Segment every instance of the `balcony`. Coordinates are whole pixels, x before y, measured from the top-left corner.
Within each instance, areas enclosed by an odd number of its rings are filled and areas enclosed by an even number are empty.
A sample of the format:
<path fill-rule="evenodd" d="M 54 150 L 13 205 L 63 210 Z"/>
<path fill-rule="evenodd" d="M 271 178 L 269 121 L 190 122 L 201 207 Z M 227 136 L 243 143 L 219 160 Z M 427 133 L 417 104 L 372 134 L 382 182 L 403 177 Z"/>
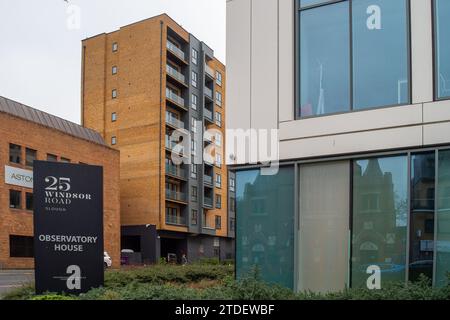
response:
<path fill-rule="evenodd" d="M 186 219 L 186 217 L 184 216 L 174 215 L 166 214 L 166 224 L 180 226 L 187 226 Z"/>
<path fill-rule="evenodd" d="M 166 88 L 166 98 L 177 106 L 178 106 L 184 109 L 185 110 L 187 110 L 185 103 L 185 100 L 176 93 L 170 89 L 168 88 Z"/>
<path fill-rule="evenodd" d="M 204 117 L 211 122 L 213 122 L 213 115 L 212 111 L 208 110 L 209 109 L 204 108 Z"/>
<path fill-rule="evenodd" d="M 167 49 L 177 57 L 183 61 L 184 62 L 186 61 L 185 57 L 185 53 L 179 48 L 174 44 L 171 41 L 167 40 L 167 46 L 166 44 Z"/>
<path fill-rule="evenodd" d="M 211 100 L 212 102 L 213 98 L 213 94 L 211 89 L 205 86 L 204 88 L 204 92 L 205 96 Z"/>
<path fill-rule="evenodd" d="M 207 207 L 212 208 L 213 206 L 213 201 L 212 197 L 210 197 L 204 196 L 204 206 Z"/>
<path fill-rule="evenodd" d="M 213 177 L 209 175 L 205 174 L 204 175 L 204 183 L 209 185 L 212 186 L 213 184 Z"/>
<path fill-rule="evenodd" d="M 186 170 L 178 166 L 168 164 L 167 163 L 165 167 L 166 171 L 166 174 L 182 179 L 187 179 L 187 174 Z"/>
<path fill-rule="evenodd" d="M 177 70 L 169 65 L 166 65 L 166 70 L 167 74 L 184 85 L 186 86 L 185 76 Z"/>
<path fill-rule="evenodd" d="M 207 65 L 205 63 L 205 74 L 210 77 L 210 78 L 214 80 L 215 75 L 213 69 Z"/>
<path fill-rule="evenodd" d="M 169 200 L 181 202 L 187 202 L 187 198 L 186 193 L 182 192 L 175 191 L 166 189 L 166 200 Z"/>
<path fill-rule="evenodd" d="M 180 120 L 173 117 L 167 117 L 166 115 L 165 123 L 170 126 L 175 128 L 176 129 L 185 129 L 185 123 Z"/>

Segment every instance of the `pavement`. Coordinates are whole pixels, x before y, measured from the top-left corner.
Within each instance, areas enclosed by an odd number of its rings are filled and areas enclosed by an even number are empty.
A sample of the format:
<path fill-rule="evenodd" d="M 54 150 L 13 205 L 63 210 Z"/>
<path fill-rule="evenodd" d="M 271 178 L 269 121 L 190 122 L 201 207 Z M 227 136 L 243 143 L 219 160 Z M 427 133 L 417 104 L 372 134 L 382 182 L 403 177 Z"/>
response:
<path fill-rule="evenodd" d="M 34 271 L 30 270 L 0 270 L 0 298 L 4 294 L 16 288 L 20 287 L 24 284 L 30 283 L 30 282 L 34 281 Z"/>

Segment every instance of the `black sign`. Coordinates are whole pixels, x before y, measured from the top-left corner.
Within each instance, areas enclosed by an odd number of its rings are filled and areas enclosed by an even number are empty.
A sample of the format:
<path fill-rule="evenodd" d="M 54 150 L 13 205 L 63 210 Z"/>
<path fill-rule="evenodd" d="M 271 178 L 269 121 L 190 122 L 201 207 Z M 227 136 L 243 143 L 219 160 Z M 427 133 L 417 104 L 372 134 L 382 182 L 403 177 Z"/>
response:
<path fill-rule="evenodd" d="M 52 162 L 34 161 L 34 241 L 35 263 L 35 278 L 36 292 L 40 294 L 46 292 L 78 294 L 103 285 L 104 277 L 103 220 L 103 167 Z"/>

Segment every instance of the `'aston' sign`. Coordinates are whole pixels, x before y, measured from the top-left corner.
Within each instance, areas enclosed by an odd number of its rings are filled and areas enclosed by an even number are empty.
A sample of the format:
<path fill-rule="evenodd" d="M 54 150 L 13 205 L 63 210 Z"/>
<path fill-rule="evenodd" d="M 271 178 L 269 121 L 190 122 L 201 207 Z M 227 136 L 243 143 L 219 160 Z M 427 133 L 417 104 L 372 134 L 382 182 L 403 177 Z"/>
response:
<path fill-rule="evenodd" d="M 44 292 L 62 292 L 78 294 L 103 285 L 104 278 L 103 243 L 103 171 L 101 167 L 52 162 L 34 161 L 34 236 L 35 270 L 36 293 L 40 294 Z"/>

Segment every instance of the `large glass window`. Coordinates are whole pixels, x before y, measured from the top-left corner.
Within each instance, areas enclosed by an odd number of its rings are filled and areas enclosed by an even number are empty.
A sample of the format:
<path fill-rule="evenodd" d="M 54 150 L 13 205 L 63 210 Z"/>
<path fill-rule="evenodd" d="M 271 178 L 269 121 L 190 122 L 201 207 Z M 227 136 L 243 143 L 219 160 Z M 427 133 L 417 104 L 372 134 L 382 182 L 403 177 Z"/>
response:
<path fill-rule="evenodd" d="M 300 0 L 299 27 L 299 74 L 297 78 L 299 82 L 299 105 L 296 116 L 305 117 L 330 114 L 361 109 L 408 104 L 410 100 L 409 49 L 409 25 L 408 0 L 352 0 L 333 2 L 314 0 Z"/>
<path fill-rule="evenodd" d="M 294 269 L 294 167 L 281 167 L 278 174 L 269 176 L 261 175 L 260 170 L 239 171 L 236 175 L 237 209 L 237 227 L 236 266 L 238 279 L 251 275 L 256 266 L 263 281 L 276 283 L 293 289 Z"/>
<path fill-rule="evenodd" d="M 408 29 L 407 0 L 359 0 L 352 2 L 353 70 L 353 109 L 360 109 L 383 106 L 407 104 L 409 100 L 408 51 Z"/>
<path fill-rule="evenodd" d="M 435 0 L 435 43 L 436 47 L 435 51 L 436 73 L 435 71 L 436 94 L 438 99 L 446 98 L 450 98 L 450 21 L 450 1 L 446 0 Z"/>
<path fill-rule="evenodd" d="M 381 270 L 381 284 L 392 281 L 405 281 L 408 213 L 408 163 L 407 156 L 397 156 L 399 157 L 373 158 L 354 161 L 353 170 L 353 199 L 351 281 L 352 287 L 365 287 L 369 276 L 367 269 L 372 266 L 378 266 Z"/>
<path fill-rule="evenodd" d="M 443 287 L 448 284 L 448 274 L 450 271 L 450 150 L 439 151 L 438 180 L 437 205 L 437 220 L 436 237 L 437 241 L 436 248 L 436 266 L 435 285 L 439 287 Z"/>
<path fill-rule="evenodd" d="M 422 274 L 426 276 L 431 280 L 433 277 L 434 236 L 435 212 L 435 151 L 431 152 L 414 154 L 411 157 L 411 169 L 410 222 L 409 281 L 417 281 Z"/>
<path fill-rule="evenodd" d="M 350 104 L 350 58 L 349 19 L 348 15 L 349 9 L 349 2 L 344 2 L 306 10 L 300 11 L 300 110 L 300 116 L 302 117 L 348 111 Z"/>
<path fill-rule="evenodd" d="M 10 257 L 13 258 L 33 258 L 34 256 L 34 252 L 33 237 L 23 236 L 10 235 L 9 237 L 10 253 Z"/>

